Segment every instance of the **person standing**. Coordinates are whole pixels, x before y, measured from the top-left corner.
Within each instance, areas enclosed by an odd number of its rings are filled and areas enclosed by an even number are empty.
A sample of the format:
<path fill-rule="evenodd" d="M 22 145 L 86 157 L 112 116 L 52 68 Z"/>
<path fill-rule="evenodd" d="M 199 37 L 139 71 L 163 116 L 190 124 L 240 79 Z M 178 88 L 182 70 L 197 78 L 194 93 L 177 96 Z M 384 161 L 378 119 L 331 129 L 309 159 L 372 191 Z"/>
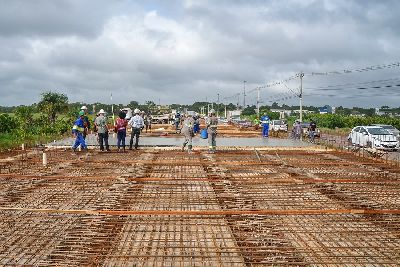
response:
<path fill-rule="evenodd" d="M 194 121 L 193 117 L 189 114 L 187 114 L 185 119 L 183 122 L 183 126 L 181 132 L 184 135 L 185 139 L 182 146 L 182 150 L 183 152 L 185 148 L 187 144 L 188 146 L 188 153 L 191 153 L 192 151 L 192 139 L 194 135 L 193 129 L 195 121 Z"/>
<path fill-rule="evenodd" d="M 294 139 L 300 139 L 302 132 L 302 130 L 301 126 L 300 121 L 296 120 L 294 126 L 293 124 L 293 129 Z"/>
<path fill-rule="evenodd" d="M 216 140 L 217 130 L 218 118 L 216 117 L 215 110 L 213 109 L 211 109 L 209 113 L 210 113 L 206 120 L 206 124 L 208 136 L 209 152 L 211 153 L 215 153 L 216 151 Z"/>
<path fill-rule="evenodd" d="M 109 135 L 108 131 L 107 120 L 105 116 L 105 112 L 102 108 L 98 113 L 98 115 L 95 120 L 94 125 L 97 130 L 98 138 L 101 152 L 102 151 L 104 151 L 104 147 L 105 145 L 106 151 L 110 151 L 108 141 Z M 104 141 L 104 145 L 103 144 Z"/>
<path fill-rule="evenodd" d="M 200 119 L 198 114 L 196 113 L 194 117 L 193 116 L 194 124 L 193 130 L 194 134 L 198 133 L 200 130 Z"/>
<path fill-rule="evenodd" d="M 145 125 L 146 133 L 147 133 L 149 129 L 150 134 L 151 133 L 152 119 L 151 115 L 149 112 L 146 116 L 144 122 L 145 120 Z"/>
<path fill-rule="evenodd" d="M 177 133 L 179 132 L 179 128 L 181 117 L 180 113 L 178 111 L 175 115 L 174 121 L 176 132 Z"/>
<path fill-rule="evenodd" d="M 309 134 L 310 142 L 312 142 L 313 143 L 315 139 L 315 135 L 316 127 L 317 127 L 315 121 L 313 120 L 311 120 L 309 127 Z"/>
<path fill-rule="evenodd" d="M 269 118 L 267 114 L 265 112 L 264 114 L 261 118 L 261 122 L 263 127 L 262 128 L 262 136 L 264 137 L 268 137 L 269 131 Z"/>
<path fill-rule="evenodd" d="M 132 117 L 129 122 L 129 125 L 132 129 L 130 141 L 130 148 L 128 149 L 132 150 L 133 142 L 133 138 L 136 137 L 135 145 L 135 149 L 138 149 L 139 136 L 141 131 L 142 128 L 143 130 L 144 125 L 144 121 L 142 117 L 141 115 L 140 117 L 140 112 L 139 108 L 134 110 L 135 116 Z"/>
<path fill-rule="evenodd" d="M 90 123 L 89 119 L 87 115 L 88 114 L 88 110 L 86 106 L 82 106 L 80 110 L 84 112 L 84 128 L 83 137 L 85 140 L 87 135 L 88 135 L 90 127 L 91 126 Z"/>
<path fill-rule="evenodd" d="M 126 132 L 126 128 L 128 124 L 127 120 L 125 119 L 126 115 L 126 113 L 122 111 L 120 111 L 119 116 L 115 122 L 115 127 L 117 134 L 117 142 L 118 152 L 121 152 L 121 145 L 122 143 L 123 152 L 125 152 L 125 144 Z"/>
<path fill-rule="evenodd" d="M 87 146 L 86 145 L 84 137 L 83 139 L 84 127 L 84 115 L 85 115 L 84 111 L 81 110 L 79 113 L 79 117 L 74 123 L 72 130 L 72 132 L 75 138 L 75 142 L 72 148 L 75 153 L 77 147 L 80 146 L 81 146 L 82 149 L 87 150 Z"/>

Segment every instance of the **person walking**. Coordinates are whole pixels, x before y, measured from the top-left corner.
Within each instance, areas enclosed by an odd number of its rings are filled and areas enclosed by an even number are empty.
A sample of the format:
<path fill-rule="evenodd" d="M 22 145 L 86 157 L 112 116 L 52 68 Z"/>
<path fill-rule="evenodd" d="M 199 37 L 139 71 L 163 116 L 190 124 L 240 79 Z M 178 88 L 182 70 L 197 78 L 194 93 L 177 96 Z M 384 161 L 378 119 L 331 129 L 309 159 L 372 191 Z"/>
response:
<path fill-rule="evenodd" d="M 104 151 L 104 146 L 105 146 L 106 151 L 110 151 L 108 141 L 109 135 L 108 131 L 109 131 L 107 124 L 107 120 L 105 116 L 105 112 L 102 108 L 98 113 L 98 115 L 95 120 L 94 125 L 97 130 L 99 144 L 100 146 L 100 151 Z M 103 144 L 104 141 L 104 145 Z"/>
<path fill-rule="evenodd" d="M 81 110 L 79 113 L 79 117 L 74 123 L 72 130 L 72 132 L 75 138 L 75 142 L 73 146 L 72 147 L 73 151 L 76 152 L 76 148 L 80 145 L 82 149 L 87 150 L 87 146 L 83 137 L 84 129 L 84 115 L 85 115 L 84 111 Z"/>
<path fill-rule="evenodd" d="M 118 152 L 122 152 L 121 151 L 125 152 L 125 144 L 126 132 L 126 128 L 128 124 L 127 120 L 125 119 L 126 115 L 126 113 L 122 111 L 121 110 L 118 116 L 119 116 L 115 122 L 115 130 L 117 133 L 117 142 Z M 121 149 L 121 145 L 123 149 L 122 151 Z"/>
<path fill-rule="evenodd" d="M 194 124 L 195 122 L 192 116 L 193 115 L 187 114 L 186 117 L 183 122 L 183 126 L 181 132 L 184 135 L 185 139 L 182 146 L 182 150 L 183 152 L 187 144 L 188 146 L 188 153 L 191 153 L 192 151 L 192 139 L 194 135 L 193 128 L 194 130 Z"/>
<path fill-rule="evenodd" d="M 83 138 L 86 139 L 86 137 L 89 133 L 90 125 L 91 127 L 90 122 L 88 116 L 87 117 L 88 112 L 88 108 L 86 106 L 82 106 L 80 110 L 84 112 L 84 127 Z"/>
<path fill-rule="evenodd" d="M 140 111 L 139 109 L 135 109 L 134 111 L 135 115 L 131 118 L 128 124 L 132 129 L 130 140 L 130 145 L 129 149 L 132 150 L 133 144 L 133 138 L 136 137 L 135 144 L 135 149 L 138 149 L 139 136 L 141 131 L 142 128 L 143 130 L 144 125 L 144 121 L 142 117 L 141 115 L 140 117 Z"/>
<path fill-rule="evenodd" d="M 206 124 L 208 136 L 209 152 L 210 153 L 215 153 L 216 151 L 216 141 L 217 129 L 218 119 L 216 116 L 215 110 L 213 109 L 212 108 L 209 112 L 209 115 L 206 120 Z"/>
<path fill-rule="evenodd" d="M 269 118 L 267 114 L 265 112 L 264 114 L 261 118 L 261 122 L 263 127 L 262 128 L 262 137 L 268 137 L 269 133 Z"/>

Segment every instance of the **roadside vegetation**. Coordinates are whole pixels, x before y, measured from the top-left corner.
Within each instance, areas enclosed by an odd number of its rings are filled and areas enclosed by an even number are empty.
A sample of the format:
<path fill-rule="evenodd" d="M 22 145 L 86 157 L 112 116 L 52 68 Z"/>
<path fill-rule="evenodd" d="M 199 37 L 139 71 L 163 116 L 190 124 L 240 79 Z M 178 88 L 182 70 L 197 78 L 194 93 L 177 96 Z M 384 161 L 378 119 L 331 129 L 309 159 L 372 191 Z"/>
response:
<path fill-rule="evenodd" d="M 88 116 L 90 121 L 94 120 L 94 110 L 103 109 L 108 112 L 109 123 L 112 124 L 112 110 L 116 112 L 125 107 L 133 109 L 138 108 L 143 111 L 152 115 L 161 114 L 166 112 L 165 108 L 162 108 L 151 101 L 147 101 L 143 104 L 140 104 L 136 101 L 131 101 L 128 105 L 118 104 L 108 104 L 96 103 L 92 104 L 74 103 L 68 103 L 68 98 L 66 95 L 52 92 L 46 92 L 41 95 L 41 99 L 39 103 L 29 106 L 7 107 L 0 107 L 0 150 L 15 148 L 19 147 L 23 142 L 26 147 L 47 143 L 51 140 L 59 139 L 69 134 L 81 106 L 86 105 L 93 110 Z M 400 118 L 391 116 L 378 116 L 374 115 L 374 109 L 369 109 L 355 108 L 351 109 L 338 107 L 335 114 L 319 114 L 317 107 L 310 106 L 303 109 L 315 112 L 303 114 L 303 121 L 307 121 L 314 120 L 323 133 L 346 136 L 353 127 L 360 125 L 381 124 L 388 124 L 400 129 Z M 216 110 L 219 114 L 223 114 L 227 111 L 237 110 L 237 106 L 231 103 L 226 105 L 220 103 L 196 102 L 191 105 L 185 105 L 173 104 L 169 106 L 169 110 L 173 109 L 178 111 L 189 110 L 198 112 L 207 110 L 210 106 Z M 266 113 L 272 119 L 279 119 L 280 114 L 270 110 L 275 109 L 298 110 L 299 107 L 280 106 L 275 102 L 270 106 L 260 106 L 260 115 Z M 256 121 L 256 107 L 254 106 L 247 106 L 242 112 L 242 119 L 246 119 L 253 122 Z M 293 113 L 286 119 L 290 128 L 299 115 Z M 400 112 L 400 108 L 392 109 L 388 107 L 381 107 L 396 114 Z M 355 112 L 364 114 L 366 116 L 353 116 Z"/>
<path fill-rule="evenodd" d="M 33 146 L 47 142 L 50 140 L 57 139 L 69 132 L 72 124 L 76 116 L 77 111 L 69 110 L 68 105 L 68 99 L 65 95 L 51 92 L 42 93 L 42 99 L 37 105 L 27 106 L 19 106 L 15 108 L 11 114 L 6 113 L 0 114 L 0 150 L 9 149 L 19 147 L 23 142 L 27 146 Z M 58 115 L 63 114 L 63 116 Z"/>

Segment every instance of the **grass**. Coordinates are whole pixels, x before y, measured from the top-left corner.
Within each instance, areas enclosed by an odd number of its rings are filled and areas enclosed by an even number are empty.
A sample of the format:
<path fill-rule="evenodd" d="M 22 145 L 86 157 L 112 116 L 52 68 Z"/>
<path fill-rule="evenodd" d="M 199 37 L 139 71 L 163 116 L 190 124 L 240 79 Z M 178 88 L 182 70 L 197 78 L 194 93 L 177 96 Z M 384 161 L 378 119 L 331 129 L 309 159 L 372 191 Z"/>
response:
<path fill-rule="evenodd" d="M 38 144 L 42 144 L 47 143 L 53 140 L 57 140 L 65 137 L 68 136 L 68 132 L 64 135 L 40 135 L 28 136 L 30 137 L 24 139 L 15 134 L 11 133 L 0 133 L 0 151 L 2 151 L 10 149 L 14 149 L 19 148 L 24 142 L 26 148 L 34 146 Z"/>
<path fill-rule="evenodd" d="M 10 133 L 0 133 L 0 151 L 6 150 L 8 149 L 12 149 L 17 147 L 22 143 L 20 139 L 15 135 Z"/>

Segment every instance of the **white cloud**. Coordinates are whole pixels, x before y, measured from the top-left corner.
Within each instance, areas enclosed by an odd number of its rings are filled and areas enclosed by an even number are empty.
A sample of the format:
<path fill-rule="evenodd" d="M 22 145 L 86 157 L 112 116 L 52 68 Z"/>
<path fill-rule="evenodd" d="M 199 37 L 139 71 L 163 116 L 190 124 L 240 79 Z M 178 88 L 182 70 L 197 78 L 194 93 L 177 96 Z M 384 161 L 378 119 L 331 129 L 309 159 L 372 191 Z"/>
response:
<path fill-rule="evenodd" d="M 398 19 L 396 11 L 400 6 L 397 1 L 320 1 L 189 1 L 175 2 L 171 6 L 158 1 L 151 5 L 146 1 L 133 3 L 123 0 L 112 6 L 109 2 L 64 0 L 56 2 L 40 0 L 41 8 L 38 12 L 30 1 L 8 1 L 9 10 L 21 10 L 14 16 L 2 9 L 0 15 L 0 105 L 30 104 L 37 100 L 44 90 L 59 90 L 67 94 L 71 101 L 96 102 L 108 102 L 111 90 L 116 102 L 127 103 L 133 100 L 142 102 L 149 100 L 165 103 L 190 103 L 194 101 L 216 100 L 218 92 L 221 98 L 235 99 L 231 97 L 243 91 L 243 80 L 247 80 L 248 89 L 276 80 L 284 79 L 300 71 L 317 72 L 395 62 L 400 52 L 397 44 L 399 40 Z M 396 72 L 378 71 L 371 75 L 357 75 L 340 76 L 342 81 L 327 77 L 305 79 L 305 87 L 321 86 L 353 80 L 357 82 L 396 76 Z M 349 101 L 344 97 L 315 97 L 305 104 L 312 105 L 338 103 L 346 106 L 354 104 L 354 99 Z M 286 87 L 271 87 L 262 92 L 264 96 L 285 92 Z M 398 99 L 382 98 L 378 105 L 398 105 Z M 375 101 L 360 97 L 360 106 L 376 105 Z M 296 88 L 298 84 L 294 83 L 288 87 Z M 352 96 L 351 90 L 343 95 Z"/>

